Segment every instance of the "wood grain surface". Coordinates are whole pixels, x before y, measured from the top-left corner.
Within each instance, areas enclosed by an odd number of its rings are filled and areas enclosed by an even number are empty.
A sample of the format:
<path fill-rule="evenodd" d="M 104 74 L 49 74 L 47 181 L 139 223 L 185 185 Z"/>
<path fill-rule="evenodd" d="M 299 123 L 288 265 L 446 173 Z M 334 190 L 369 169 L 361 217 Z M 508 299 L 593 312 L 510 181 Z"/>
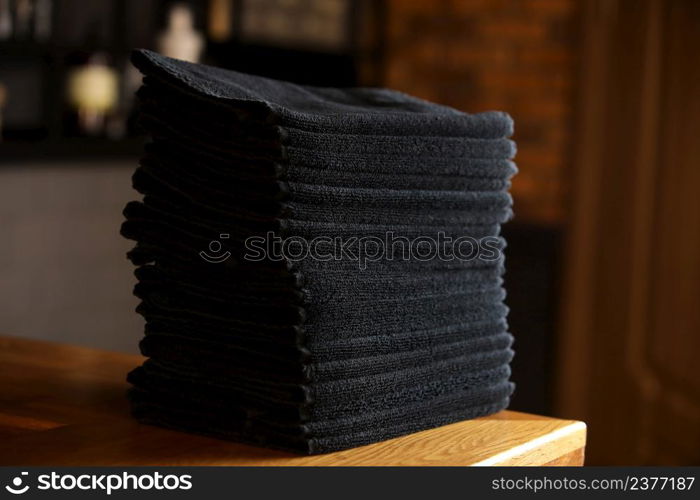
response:
<path fill-rule="evenodd" d="M 143 361 L 142 357 L 40 341 L 0 337 L 0 465 L 173 465 L 312 466 L 355 465 L 378 466 L 555 465 L 583 465 L 586 425 L 581 422 L 556 419 L 507 411 L 488 417 L 458 423 L 358 448 L 325 455 L 307 457 L 153 427 L 140 424 L 130 417 L 125 392 L 127 388 L 126 373 Z"/>

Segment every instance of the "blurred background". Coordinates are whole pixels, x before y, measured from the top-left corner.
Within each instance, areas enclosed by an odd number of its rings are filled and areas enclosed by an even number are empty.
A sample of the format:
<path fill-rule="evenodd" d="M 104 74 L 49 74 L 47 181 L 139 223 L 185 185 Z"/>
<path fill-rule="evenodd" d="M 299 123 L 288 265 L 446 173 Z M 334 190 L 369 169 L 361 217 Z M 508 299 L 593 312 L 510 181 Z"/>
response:
<path fill-rule="evenodd" d="M 124 255 L 132 244 L 119 236 L 123 205 L 137 196 L 129 184 L 143 140 L 135 123 L 132 96 L 141 79 L 127 61 L 132 47 L 148 47 L 170 56 L 308 84 L 341 86 L 384 85 L 469 112 L 503 109 L 515 118 L 519 173 L 513 182 L 516 218 L 503 229 L 509 242 L 507 282 L 511 329 L 517 339 L 513 378 L 518 385 L 512 409 L 584 420 L 589 424 L 588 464 L 700 464 L 700 381 L 695 366 L 700 340 L 700 153 L 696 121 L 700 113 L 700 2 L 693 0 L 221 0 L 178 2 L 159 0 L 0 0 L 0 228 L 0 334 L 52 340 L 136 353 L 143 326 L 131 290 L 135 279 Z"/>

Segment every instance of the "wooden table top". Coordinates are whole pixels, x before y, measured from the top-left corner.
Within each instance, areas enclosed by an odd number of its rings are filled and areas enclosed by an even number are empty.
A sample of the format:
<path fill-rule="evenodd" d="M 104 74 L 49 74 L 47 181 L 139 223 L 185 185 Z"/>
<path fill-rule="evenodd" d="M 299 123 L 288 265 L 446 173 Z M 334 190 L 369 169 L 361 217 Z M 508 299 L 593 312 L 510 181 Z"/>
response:
<path fill-rule="evenodd" d="M 405 465 L 409 466 L 482 465 L 582 465 L 586 435 L 585 423 L 505 411 L 496 415 L 458 423 L 362 447 L 330 454 L 307 457 L 143 425 L 130 418 L 126 397 L 126 373 L 144 360 L 139 356 L 32 340 L 0 336 L 0 465 L 280 465 Z"/>

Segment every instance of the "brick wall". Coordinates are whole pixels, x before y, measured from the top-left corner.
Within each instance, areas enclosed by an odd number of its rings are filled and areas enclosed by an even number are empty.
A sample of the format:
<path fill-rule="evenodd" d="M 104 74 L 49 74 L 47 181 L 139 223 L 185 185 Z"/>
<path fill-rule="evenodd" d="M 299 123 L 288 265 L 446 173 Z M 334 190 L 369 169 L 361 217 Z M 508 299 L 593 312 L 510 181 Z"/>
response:
<path fill-rule="evenodd" d="M 387 0 L 388 18 L 386 85 L 428 99 L 471 112 L 493 109 L 505 110 L 514 117 L 519 151 L 516 159 L 521 172 L 514 178 L 512 191 L 516 201 L 517 219 L 559 224 L 566 215 L 566 175 L 572 131 L 572 98 L 575 64 L 577 0 Z"/>

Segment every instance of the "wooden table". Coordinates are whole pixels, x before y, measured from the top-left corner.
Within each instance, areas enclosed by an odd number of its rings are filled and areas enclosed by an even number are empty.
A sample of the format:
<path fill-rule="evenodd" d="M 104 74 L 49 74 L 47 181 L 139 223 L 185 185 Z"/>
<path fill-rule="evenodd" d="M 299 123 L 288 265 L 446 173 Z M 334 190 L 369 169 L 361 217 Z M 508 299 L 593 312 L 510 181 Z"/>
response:
<path fill-rule="evenodd" d="M 142 425 L 130 418 L 125 396 L 127 371 L 143 362 L 142 357 L 39 341 L 0 337 L 0 465 L 385 465 L 582 465 L 586 435 L 585 423 L 505 411 L 493 416 L 458 423 L 354 449 L 326 455 L 306 457 Z"/>

